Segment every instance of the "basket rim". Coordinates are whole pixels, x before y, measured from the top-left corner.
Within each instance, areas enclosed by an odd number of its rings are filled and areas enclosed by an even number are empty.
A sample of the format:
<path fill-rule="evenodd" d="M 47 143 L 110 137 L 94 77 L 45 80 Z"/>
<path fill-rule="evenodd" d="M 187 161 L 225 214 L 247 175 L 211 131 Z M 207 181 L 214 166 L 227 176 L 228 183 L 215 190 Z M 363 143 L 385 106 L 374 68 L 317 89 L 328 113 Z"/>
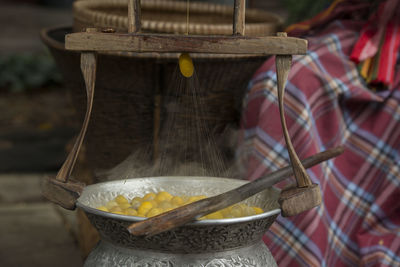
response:
<path fill-rule="evenodd" d="M 91 23 L 95 26 L 100 26 L 105 24 L 120 29 L 127 29 L 128 21 L 127 16 L 117 15 L 95 10 L 95 8 L 124 8 L 128 5 L 126 0 L 88 0 L 84 1 L 75 1 L 73 5 L 73 13 L 74 19 L 87 23 Z M 268 35 L 272 33 L 272 28 L 279 27 L 283 24 L 283 20 L 279 15 L 263 10 L 248 8 L 246 11 L 246 16 L 258 21 L 254 22 L 246 23 L 246 35 Z M 232 15 L 233 8 L 228 5 L 194 2 L 190 2 L 190 11 L 191 15 L 208 13 L 220 16 Z M 142 19 L 142 27 L 144 30 L 169 32 L 186 32 L 186 23 L 180 22 L 156 21 Z M 211 24 L 199 23 L 189 23 L 189 32 L 193 34 L 208 32 L 212 32 L 216 34 L 226 34 L 232 32 L 232 23 Z M 146 1 L 142 1 L 142 8 L 150 10 L 156 9 L 160 10 L 186 12 L 186 3 L 182 2 L 161 0 L 150 0 Z"/>

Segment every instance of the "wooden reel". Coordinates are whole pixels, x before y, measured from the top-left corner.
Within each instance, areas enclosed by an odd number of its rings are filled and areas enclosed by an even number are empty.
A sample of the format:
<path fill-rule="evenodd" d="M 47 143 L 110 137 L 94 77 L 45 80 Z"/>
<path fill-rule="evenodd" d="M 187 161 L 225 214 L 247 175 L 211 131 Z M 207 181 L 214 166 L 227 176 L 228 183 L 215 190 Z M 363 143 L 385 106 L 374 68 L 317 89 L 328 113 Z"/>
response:
<path fill-rule="evenodd" d="M 297 181 L 297 187 L 282 192 L 282 197 L 280 201 L 283 216 L 292 216 L 322 203 L 318 185 L 312 184 L 302 164 L 296 154 L 290 140 L 283 114 L 283 94 L 286 81 L 290 68 L 291 56 L 305 54 L 307 50 L 307 41 L 303 39 L 287 37 L 285 33 L 279 33 L 278 36 L 252 37 L 245 36 L 245 0 L 234 0 L 233 32 L 232 36 L 210 36 L 204 35 L 200 36 L 184 35 L 141 33 L 141 13 L 140 0 L 128 0 L 128 33 L 116 33 L 111 29 L 100 30 L 102 29 L 88 28 L 85 32 L 68 34 L 65 39 L 65 47 L 69 50 L 81 51 L 81 68 L 85 80 L 87 93 L 87 111 L 81 131 L 74 146 L 56 177 L 48 179 L 45 186 L 44 195 L 52 201 L 68 209 L 74 209 L 76 200 L 85 185 L 76 182 L 68 181 L 80 149 L 88 124 L 92 107 L 96 72 L 96 53 L 117 51 L 121 52 L 156 52 L 165 53 L 170 52 L 240 54 L 276 55 L 277 63 L 278 89 L 280 101 L 281 120 L 288 148 L 293 170 Z M 324 154 L 322 161 L 338 155 L 344 151 L 340 148 L 331 153 Z M 152 220 L 165 215 L 160 215 L 146 221 Z M 205 203 L 203 203 L 203 209 L 207 209 Z M 213 210 L 217 208 L 218 204 L 213 206 Z M 254 194 L 254 189 L 250 190 Z"/>

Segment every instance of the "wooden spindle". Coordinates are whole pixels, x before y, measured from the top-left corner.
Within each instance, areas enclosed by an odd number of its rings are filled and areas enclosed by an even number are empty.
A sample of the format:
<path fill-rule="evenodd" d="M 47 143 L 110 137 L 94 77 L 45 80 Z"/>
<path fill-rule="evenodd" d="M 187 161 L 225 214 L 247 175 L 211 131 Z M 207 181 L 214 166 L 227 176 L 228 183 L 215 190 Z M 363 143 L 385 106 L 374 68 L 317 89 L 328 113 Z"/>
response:
<path fill-rule="evenodd" d="M 246 1 L 244 0 L 235 0 L 234 5 L 234 9 L 233 28 L 233 35 L 240 35 L 244 36 L 245 34 L 245 9 Z"/>
<path fill-rule="evenodd" d="M 141 5 L 140 0 L 129 0 L 128 3 L 128 29 L 129 33 L 136 33 L 140 32 L 141 28 Z"/>

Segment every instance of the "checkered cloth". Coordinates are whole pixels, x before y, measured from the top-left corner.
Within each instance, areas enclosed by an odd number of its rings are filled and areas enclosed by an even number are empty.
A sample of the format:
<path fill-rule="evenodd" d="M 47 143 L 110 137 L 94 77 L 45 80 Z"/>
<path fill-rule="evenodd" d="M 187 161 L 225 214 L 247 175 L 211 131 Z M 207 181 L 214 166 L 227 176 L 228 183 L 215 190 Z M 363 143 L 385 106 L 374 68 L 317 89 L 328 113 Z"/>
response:
<path fill-rule="evenodd" d="M 397 64 L 393 85 L 388 90 L 375 93 L 368 89 L 364 81 L 359 75 L 356 65 L 349 59 L 353 46 L 357 41 L 362 24 L 353 21 L 335 20 L 329 24 L 321 31 L 307 38 L 309 42 L 309 52 L 304 56 L 294 56 L 293 63 L 286 89 L 285 102 L 285 109 L 288 128 L 295 148 L 301 159 L 329 148 L 343 144 L 345 148 L 345 153 L 335 159 L 309 169 L 308 172 L 312 180 L 320 185 L 323 201 L 322 205 L 300 215 L 289 218 L 279 217 L 267 233 L 264 240 L 280 266 L 400 266 L 400 89 L 400 70 Z M 283 137 L 279 116 L 276 83 L 275 62 L 272 57 L 259 69 L 250 83 L 245 102 L 242 118 L 242 145 L 239 151 L 239 158 L 247 167 L 247 179 L 252 180 L 288 164 L 289 159 Z"/>

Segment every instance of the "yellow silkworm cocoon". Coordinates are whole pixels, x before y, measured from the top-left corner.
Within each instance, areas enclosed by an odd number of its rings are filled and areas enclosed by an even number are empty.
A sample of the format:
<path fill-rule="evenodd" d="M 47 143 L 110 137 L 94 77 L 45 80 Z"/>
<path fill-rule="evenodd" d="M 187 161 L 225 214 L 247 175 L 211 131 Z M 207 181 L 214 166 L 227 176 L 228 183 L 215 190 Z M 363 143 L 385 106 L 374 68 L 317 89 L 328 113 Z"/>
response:
<path fill-rule="evenodd" d="M 146 215 L 146 217 L 151 217 L 156 216 L 164 212 L 163 211 L 163 210 L 159 208 L 152 208 Z"/>
<path fill-rule="evenodd" d="M 110 210 L 106 209 L 108 208 L 104 206 L 100 206 L 98 207 L 97 208 L 97 209 L 103 211 L 107 212 Z"/>
<path fill-rule="evenodd" d="M 193 62 L 189 54 L 185 53 L 182 53 L 179 58 L 179 66 L 181 74 L 185 77 L 188 78 L 192 76 L 194 72 L 194 69 Z"/>
<path fill-rule="evenodd" d="M 177 196 L 174 196 L 171 200 L 172 204 L 179 206 L 183 205 L 184 201 L 181 197 Z"/>
<path fill-rule="evenodd" d="M 152 207 L 153 209 L 153 205 L 152 203 L 148 201 L 144 201 L 139 207 L 137 211 L 139 214 L 143 214 L 144 216 Z"/>
<path fill-rule="evenodd" d="M 252 207 L 256 214 L 260 214 L 264 212 L 261 208 L 257 207 Z"/>
<path fill-rule="evenodd" d="M 128 203 L 122 203 L 124 204 L 120 204 L 119 206 L 122 210 L 130 208 L 132 206 Z"/>
<path fill-rule="evenodd" d="M 164 201 L 169 201 L 171 200 L 173 196 L 169 193 L 164 191 L 160 191 L 162 192 L 159 192 L 156 196 L 154 200 L 159 203 L 163 202 Z"/>
<path fill-rule="evenodd" d="M 109 210 L 110 212 L 115 213 L 119 213 L 124 211 L 118 206 L 115 206 Z"/>
<path fill-rule="evenodd" d="M 118 203 L 113 200 L 108 202 L 107 202 L 105 206 L 108 210 L 109 210 L 115 206 L 118 206 Z"/>
<path fill-rule="evenodd" d="M 224 217 L 220 211 L 218 211 L 213 213 L 212 213 L 205 216 L 208 219 L 223 219 Z"/>
<path fill-rule="evenodd" d="M 138 214 L 136 210 L 132 208 L 129 208 L 124 211 L 125 215 L 133 216 L 137 216 L 137 214 Z"/>
<path fill-rule="evenodd" d="M 123 195 L 119 195 L 113 200 L 119 204 L 119 205 L 128 203 L 129 202 Z"/>
<path fill-rule="evenodd" d="M 138 197 L 135 197 L 135 198 L 131 200 L 131 205 L 133 209 L 137 209 L 141 204 L 142 203 L 142 199 Z"/>
<path fill-rule="evenodd" d="M 147 193 L 143 198 L 144 201 L 149 201 L 153 200 L 156 196 L 156 194 L 151 192 L 152 193 Z"/>
<path fill-rule="evenodd" d="M 176 196 L 166 191 L 161 191 L 157 193 L 147 193 L 143 198 L 139 197 L 135 197 L 130 200 L 121 194 L 109 201 L 103 206 L 98 206 L 97 209 L 107 212 L 124 215 L 144 217 L 152 217 L 193 202 L 206 198 L 206 195 L 200 195 L 190 196 L 184 195 Z M 261 214 L 264 212 L 262 208 L 255 206 L 250 206 L 244 203 L 240 203 L 225 208 L 207 215 L 200 218 L 200 220 L 209 219 L 224 219 L 251 216 L 257 214 Z"/>

